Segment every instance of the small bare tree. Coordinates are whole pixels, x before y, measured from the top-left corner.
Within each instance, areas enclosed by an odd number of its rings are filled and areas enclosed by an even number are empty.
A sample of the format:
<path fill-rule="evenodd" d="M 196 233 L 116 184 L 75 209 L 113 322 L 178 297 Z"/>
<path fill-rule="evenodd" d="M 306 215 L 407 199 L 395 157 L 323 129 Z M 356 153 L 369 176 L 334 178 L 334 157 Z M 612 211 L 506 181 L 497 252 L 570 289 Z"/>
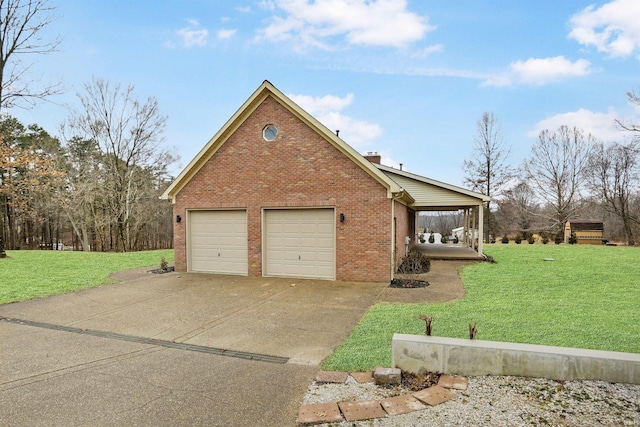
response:
<path fill-rule="evenodd" d="M 499 207 L 498 216 L 503 224 L 503 234 L 519 232 L 526 232 L 539 225 L 536 220 L 539 215 L 539 210 L 534 201 L 534 196 L 532 190 L 525 181 L 521 181 L 510 189 L 504 192 L 503 196 L 498 202 Z"/>
<path fill-rule="evenodd" d="M 464 161 L 464 170 L 465 174 L 464 183 L 474 190 L 491 197 L 498 196 L 506 183 L 513 175 L 512 169 L 507 162 L 511 150 L 505 144 L 499 122 L 492 112 L 485 112 L 477 123 L 477 134 L 473 143 L 471 159 Z M 491 200 L 486 205 L 486 213 L 484 217 L 486 222 L 485 231 L 486 229 L 485 241 L 489 242 L 489 236 L 495 234 L 495 227 L 491 218 Z"/>

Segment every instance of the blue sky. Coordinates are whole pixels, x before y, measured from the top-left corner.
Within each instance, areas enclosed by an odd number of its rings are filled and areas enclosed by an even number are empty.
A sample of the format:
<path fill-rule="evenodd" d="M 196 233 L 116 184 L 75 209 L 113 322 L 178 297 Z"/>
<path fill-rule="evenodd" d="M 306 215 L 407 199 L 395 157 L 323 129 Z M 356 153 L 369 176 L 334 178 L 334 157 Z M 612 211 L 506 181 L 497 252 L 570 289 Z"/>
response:
<path fill-rule="evenodd" d="M 526 159 L 539 131 L 574 124 L 604 141 L 625 138 L 614 126 L 614 118 L 639 121 L 640 111 L 627 103 L 626 91 L 640 92 L 640 0 L 431 0 L 184 0 L 50 0 L 58 16 L 49 30 L 63 38 L 59 53 L 27 58 L 34 63 L 30 71 L 36 79 L 63 81 L 65 92 L 29 110 L 15 109 L 8 111 L 26 124 L 37 123 L 56 136 L 71 107 L 78 107 L 76 95 L 94 76 L 124 85 L 133 84 L 139 98 L 157 97 L 162 112 L 168 116 L 165 144 L 176 148 L 184 167 L 266 78 L 331 129 L 339 129 L 342 138 L 360 152 L 377 151 L 383 156 L 383 164 L 395 166 L 402 162 L 405 170 L 457 185 L 463 184 L 463 159 L 470 158 L 477 122 L 484 111 L 492 111 L 501 123 L 505 144 L 511 148 L 510 163 L 516 166 Z"/>

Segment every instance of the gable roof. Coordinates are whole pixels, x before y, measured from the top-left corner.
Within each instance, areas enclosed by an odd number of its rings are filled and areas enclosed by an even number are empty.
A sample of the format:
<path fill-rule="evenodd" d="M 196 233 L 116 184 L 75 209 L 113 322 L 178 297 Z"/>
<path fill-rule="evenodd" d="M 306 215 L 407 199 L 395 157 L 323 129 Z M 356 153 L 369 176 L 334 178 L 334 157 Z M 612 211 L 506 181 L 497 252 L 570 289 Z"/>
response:
<path fill-rule="evenodd" d="M 238 128 L 261 104 L 268 96 L 272 97 L 351 160 L 355 163 L 387 189 L 388 197 L 398 197 L 409 204 L 413 200 L 396 181 L 392 180 L 320 122 L 304 110 L 276 88 L 266 79 L 258 88 L 200 151 L 171 184 L 159 198 L 175 201 L 175 197 L 180 191 Z"/>
<path fill-rule="evenodd" d="M 379 164 L 374 165 L 389 177 L 395 181 L 411 195 L 414 200 L 407 205 L 416 210 L 456 210 L 463 207 L 475 206 L 491 200 L 491 197 L 432 179 Z"/>

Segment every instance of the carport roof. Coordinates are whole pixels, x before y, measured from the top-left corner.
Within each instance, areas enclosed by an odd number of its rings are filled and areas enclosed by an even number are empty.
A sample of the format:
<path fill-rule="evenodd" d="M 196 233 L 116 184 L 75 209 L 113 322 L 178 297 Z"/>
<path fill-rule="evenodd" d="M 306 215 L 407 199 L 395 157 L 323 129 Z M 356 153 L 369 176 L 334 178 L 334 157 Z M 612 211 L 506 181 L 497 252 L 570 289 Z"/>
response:
<path fill-rule="evenodd" d="M 396 182 L 411 195 L 414 201 L 407 205 L 416 210 L 455 210 L 466 207 L 477 206 L 492 199 L 488 196 L 425 177 L 379 164 L 374 165 L 391 179 Z"/>

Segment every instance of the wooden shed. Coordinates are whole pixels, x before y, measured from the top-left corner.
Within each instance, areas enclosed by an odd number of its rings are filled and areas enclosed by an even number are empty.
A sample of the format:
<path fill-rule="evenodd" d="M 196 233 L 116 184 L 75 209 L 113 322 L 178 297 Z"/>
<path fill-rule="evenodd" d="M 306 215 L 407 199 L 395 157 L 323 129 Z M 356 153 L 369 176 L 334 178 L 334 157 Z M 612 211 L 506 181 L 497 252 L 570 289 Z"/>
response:
<path fill-rule="evenodd" d="M 572 233 L 576 235 L 578 244 L 595 244 L 599 245 L 603 243 L 603 221 L 587 220 L 572 220 L 566 222 L 564 232 L 564 240 L 567 244 Z"/>

